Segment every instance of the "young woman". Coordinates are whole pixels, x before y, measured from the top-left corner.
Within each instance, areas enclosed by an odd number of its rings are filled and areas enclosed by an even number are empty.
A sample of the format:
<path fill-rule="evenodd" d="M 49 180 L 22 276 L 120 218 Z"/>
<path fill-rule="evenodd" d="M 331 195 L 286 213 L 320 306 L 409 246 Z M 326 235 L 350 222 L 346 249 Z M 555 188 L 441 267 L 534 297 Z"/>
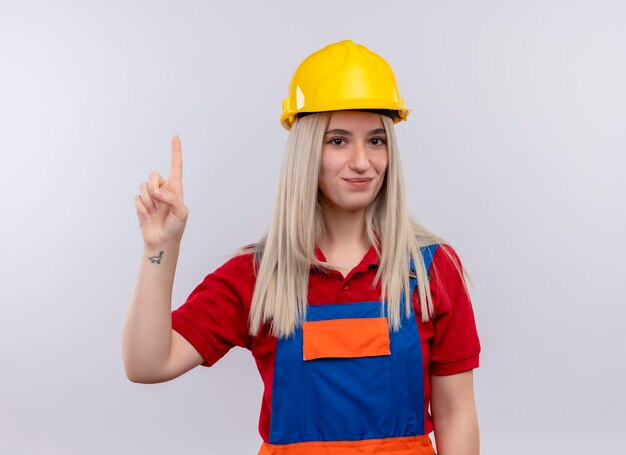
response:
<path fill-rule="evenodd" d="M 172 162 L 168 181 L 153 171 L 134 200 L 145 247 L 138 280 L 128 311 L 123 342 L 124 366 L 131 382 L 152 383 L 170 380 L 197 366 L 214 364 L 234 345 L 251 350 L 265 386 L 259 428 L 263 442 L 259 454 L 434 454 L 429 435 L 433 430 L 439 455 L 478 454 L 478 427 L 473 393 L 472 370 L 477 367 L 480 348 L 472 310 L 459 260 L 452 248 L 410 219 L 407 212 L 403 179 L 393 125 L 409 114 L 398 95 L 395 78 L 388 64 L 378 55 L 348 40 L 328 46 L 307 58 L 295 73 L 280 122 L 289 132 L 272 223 L 261 241 L 244 249 L 203 280 L 179 309 L 171 312 L 171 292 L 179 248 L 188 213 L 182 197 L 182 155 L 179 137 L 172 139 Z"/>

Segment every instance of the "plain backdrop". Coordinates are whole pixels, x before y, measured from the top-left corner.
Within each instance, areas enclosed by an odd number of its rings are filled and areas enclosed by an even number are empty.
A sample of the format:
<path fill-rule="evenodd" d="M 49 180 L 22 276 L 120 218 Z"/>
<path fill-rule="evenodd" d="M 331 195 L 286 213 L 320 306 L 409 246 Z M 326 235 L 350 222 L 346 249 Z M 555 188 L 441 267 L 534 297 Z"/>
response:
<path fill-rule="evenodd" d="M 173 290 L 173 307 L 181 305 L 194 287 L 241 246 L 261 237 L 270 219 L 286 133 L 277 122 L 289 80 L 300 61 L 323 46 L 347 38 L 363 44 L 386 58 L 396 73 L 402 96 L 412 110 L 408 122 L 397 125 L 411 212 L 424 225 L 450 241 L 473 277 L 472 295 L 482 347 L 481 367 L 474 372 L 483 454 L 623 454 L 626 357 L 624 340 L 626 224 L 626 4 L 622 1 L 341 1 L 289 2 L 267 1 L 1 1 L 0 6 L 0 453 L 13 454 L 255 454 L 260 443 L 257 427 L 262 385 L 250 353 L 236 348 L 211 369 L 200 367 L 169 383 L 143 386 L 126 380 L 121 357 L 121 332 L 143 248 L 132 199 L 152 169 L 168 174 L 171 136 L 178 132 L 183 144 L 185 202 L 191 208 Z"/>

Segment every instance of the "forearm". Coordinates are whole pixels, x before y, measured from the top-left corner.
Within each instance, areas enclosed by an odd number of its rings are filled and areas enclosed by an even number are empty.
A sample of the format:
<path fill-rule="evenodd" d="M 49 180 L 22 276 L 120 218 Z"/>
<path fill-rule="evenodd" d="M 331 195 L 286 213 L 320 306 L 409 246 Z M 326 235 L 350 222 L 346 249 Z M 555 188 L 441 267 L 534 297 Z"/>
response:
<path fill-rule="evenodd" d="M 473 370 L 457 374 L 444 376 L 431 375 L 431 409 L 433 420 L 437 450 L 438 455 L 479 455 L 479 435 L 476 408 L 473 387 Z"/>
<path fill-rule="evenodd" d="M 433 416 L 435 431 L 435 438 L 438 455 L 479 455 L 479 434 L 477 417 L 475 407 L 473 407 L 449 415 L 437 417 Z"/>
<path fill-rule="evenodd" d="M 180 242 L 151 247 L 144 246 L 136 285 L 127 312 L 122 344 L 125 370 L 127 375 L 132 381 L 141 382 L 151 382 L 163 368 L 169 358 L 172 341 L 171 306 L 173 282 L 180 248 Z"/>

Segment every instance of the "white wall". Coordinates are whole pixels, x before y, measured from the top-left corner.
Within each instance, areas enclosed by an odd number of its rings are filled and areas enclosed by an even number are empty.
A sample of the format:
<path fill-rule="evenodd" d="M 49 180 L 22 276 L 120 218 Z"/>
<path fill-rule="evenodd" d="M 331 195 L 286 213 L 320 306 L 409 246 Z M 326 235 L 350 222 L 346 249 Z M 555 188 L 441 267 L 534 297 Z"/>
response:
<path fill-rule="evenodd" d="M 127 453 L 252 454 L 258 449 L 257 421 L 262 386 L 249 352 L 235 350 L 211 369 L 198 368 L 171 383 L 149 386 L 132 384 L 125 378 L 121 358 L 121 331 L 142 248 L 132 199 L 150 171 L 168 172 L 170 136 L 177 131 L 183 140 L 185 199 L 191 211 L 174 286 L 174 306 L 180 305 L 196 284 L 239 246 L 259 238 L 268 222 L 286 133 L 277 121 L 292 71 L 305 56 L 331 42 L 350 38 L 385 56 L 396 72 L 403 96 L 414 111 L 398 129 L 413 213 L 422 223 L 451 241 L 474 277 L 473 297 L 482 345 L 481 367 L 475 373 L 483 454 L 623 454 L 625 350 L 623 337 L 626 297 L 624 289 L 626 132 L 626 5 L 619 1 L 402 1 L 231 2 L 185 1 L 0 2 L 0 306 L 0 452 L 15 454 L 123 454 Z"/>

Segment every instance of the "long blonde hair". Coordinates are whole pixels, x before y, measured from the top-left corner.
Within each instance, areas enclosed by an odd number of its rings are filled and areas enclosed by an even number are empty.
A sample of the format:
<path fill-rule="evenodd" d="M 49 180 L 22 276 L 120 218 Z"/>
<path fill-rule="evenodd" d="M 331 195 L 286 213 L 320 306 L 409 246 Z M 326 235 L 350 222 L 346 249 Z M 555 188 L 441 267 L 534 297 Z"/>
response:
<path fill-rule="evenodd" d="M 256 335 L 263 324 L 269 323 L 271 333 L 278 337 L 289 337 L 306 316 L 309 275 L 311 266 L 331 267 L 315 258 L 315 247 L 324 229 L 324 221 L 318 201 L 318 180 L 323 139 L 331 113 L 323 112 L 297 118 L 290 131 L 283 161 L 273 216 L 268 231 L 253 248 L 256 259 L 256 280 L 249 318 L 250 334 Z M 380 264 L 374 282 L 380 282 L 382 291 L 381 300 L 386 303 L 390 327 L 396 331 L 400 326 L 402 297 L 406 303 L 404 310 L 406 315 L 410 314 L 409 260 L 413 259 L 416 270 L 422 318 L 425 322 L 435 313 L 428 284 L 428 276 L 419 247 L 445 242 L 411 219 L 407 209 L 404 181 L 393 123 L 388 117 L 381 115 L 387 138 L 388 165 L 385 180 L 378 195 L 366 211 L 366 240 L 374 246 L 380 257 Z"/>

